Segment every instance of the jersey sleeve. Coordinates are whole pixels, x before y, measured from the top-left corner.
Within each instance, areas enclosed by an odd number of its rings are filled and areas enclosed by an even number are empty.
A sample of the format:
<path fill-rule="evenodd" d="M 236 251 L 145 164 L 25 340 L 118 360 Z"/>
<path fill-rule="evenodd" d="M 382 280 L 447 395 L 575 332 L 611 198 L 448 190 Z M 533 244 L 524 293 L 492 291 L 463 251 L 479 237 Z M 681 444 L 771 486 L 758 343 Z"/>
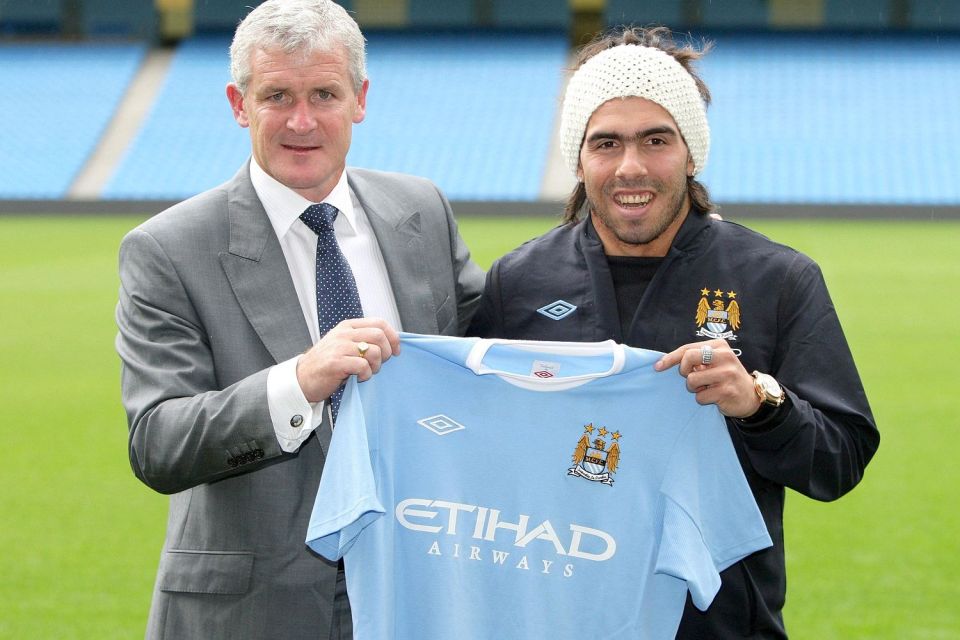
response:
<path fill-rule="evenodd" d="M 346 386 L 311 516 L 305 541 L 311 549 L 331 560 L 336 560 L 344 556 L 362 531 L 385 512 L 376 492 L 376 482 L 367 430 L 367 426 L 356 378 L 352 377 Z"/>
<path fill-rule="evenodd" d="M 750 554 L 771 546 L 772 542 L 736 455 L 723 419 L 713 405 L 699 408 L 681 433 L 671 456 L 668 472 L 661 487 L 662 517 L 656 571 L 686 581 L 693 603 L 701 610 L 706 610 L 719 590 L 721 583 L 720 572 Z"/>

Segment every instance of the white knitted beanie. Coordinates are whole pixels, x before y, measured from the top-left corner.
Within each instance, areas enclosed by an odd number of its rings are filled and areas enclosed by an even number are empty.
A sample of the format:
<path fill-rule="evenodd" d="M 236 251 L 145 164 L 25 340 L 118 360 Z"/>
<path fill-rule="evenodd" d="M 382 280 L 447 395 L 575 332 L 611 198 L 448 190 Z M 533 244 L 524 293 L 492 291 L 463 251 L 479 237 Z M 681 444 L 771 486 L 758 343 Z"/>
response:
<path fill-rule="evenodd" d="M 587 124 L 596 109 L 613 98 L 642 97 L 660 105 L 673 117 L 694 161 L 694 175 L 705 167 L 709 149 L 709 128 L 706 117 L 706 107 L 699 93 L 694 79 L 677 60 L 667 53 L 657 48 L 625 43 L 605 50 L 586 61 L 574 74 L 567 87 L 562 107 L 560 130 L 561 151 L 570 170 L 576 174 L 579 163 L 579 155 Z"/>

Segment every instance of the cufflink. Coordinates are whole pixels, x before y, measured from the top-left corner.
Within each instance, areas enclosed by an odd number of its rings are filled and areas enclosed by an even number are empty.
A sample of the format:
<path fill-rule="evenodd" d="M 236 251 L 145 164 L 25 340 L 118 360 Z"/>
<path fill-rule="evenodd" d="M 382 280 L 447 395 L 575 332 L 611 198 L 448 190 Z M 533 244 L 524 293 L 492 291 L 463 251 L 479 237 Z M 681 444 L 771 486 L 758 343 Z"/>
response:
<path fill-rule="evenodd" d="M 289 422 L 291 427 L 298 428 L 302 425 L 304 421 L 303 416 L 299 414 L 294 414 L 296 415 L 292 416 Z"/>

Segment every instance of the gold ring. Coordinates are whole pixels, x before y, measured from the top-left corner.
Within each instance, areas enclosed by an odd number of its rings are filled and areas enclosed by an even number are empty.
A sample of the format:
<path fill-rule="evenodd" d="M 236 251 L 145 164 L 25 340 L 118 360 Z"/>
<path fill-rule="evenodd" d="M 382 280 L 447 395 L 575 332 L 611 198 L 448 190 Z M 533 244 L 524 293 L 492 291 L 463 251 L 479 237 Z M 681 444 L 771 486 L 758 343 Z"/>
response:
<path fill-rule="evenodd" d="M 365 356 L 370 347 L 369 343 L 362 341 L 356 344 L 357 350 L 360 357 L 365 358 Z"/>

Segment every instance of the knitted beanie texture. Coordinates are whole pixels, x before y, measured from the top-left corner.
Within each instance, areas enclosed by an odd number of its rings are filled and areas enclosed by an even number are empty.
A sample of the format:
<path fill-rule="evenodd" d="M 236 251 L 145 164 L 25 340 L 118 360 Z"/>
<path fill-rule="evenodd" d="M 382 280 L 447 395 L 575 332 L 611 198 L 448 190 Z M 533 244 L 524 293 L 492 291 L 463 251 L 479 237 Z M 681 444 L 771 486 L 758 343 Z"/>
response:
<path fill-rule="evenodd" d="M 660 105 L 673 117 L 686 143 L 694 163 L 694 175 L 705 167 L 709 149 L 710 137 L 705 105 L 697 89 L 695 80 L 672 55 L 656 48 L 630 44 L 624 44 L 605 50 L 586 61 L 574 74 L 567 87 L 562 107 L 560 130 L 561 152 L 570 170 L 575 174 L 579 163 L 579 155 L 587 124 L 595 110 L 611 99 L 627 97 L 642 97 Z"/>

